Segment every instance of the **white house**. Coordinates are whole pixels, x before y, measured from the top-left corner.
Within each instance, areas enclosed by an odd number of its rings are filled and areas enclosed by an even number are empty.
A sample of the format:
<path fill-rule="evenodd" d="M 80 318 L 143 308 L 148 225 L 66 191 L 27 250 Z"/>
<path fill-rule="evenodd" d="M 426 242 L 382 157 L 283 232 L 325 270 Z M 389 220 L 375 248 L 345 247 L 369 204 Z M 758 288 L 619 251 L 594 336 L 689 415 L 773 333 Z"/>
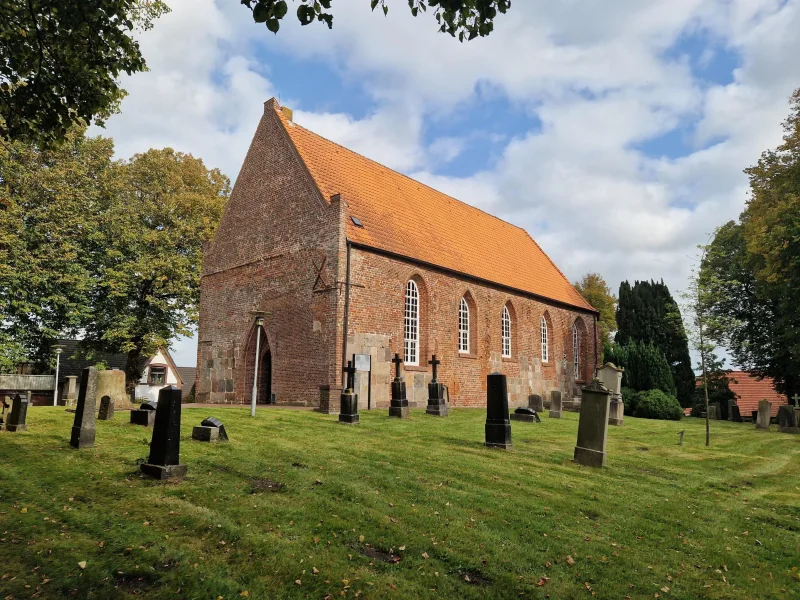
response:
<path fill-rule="evenodd" d="M 137 386 L 135 392 L 136 402 L 150 401 L 157 402 L 159 391 L 164 387 L 171 385 L 183 387 L 184 383 L 178 369 L 169 353 L 166 349 L 161 349 L 146 362 L 142 377 Z"/>

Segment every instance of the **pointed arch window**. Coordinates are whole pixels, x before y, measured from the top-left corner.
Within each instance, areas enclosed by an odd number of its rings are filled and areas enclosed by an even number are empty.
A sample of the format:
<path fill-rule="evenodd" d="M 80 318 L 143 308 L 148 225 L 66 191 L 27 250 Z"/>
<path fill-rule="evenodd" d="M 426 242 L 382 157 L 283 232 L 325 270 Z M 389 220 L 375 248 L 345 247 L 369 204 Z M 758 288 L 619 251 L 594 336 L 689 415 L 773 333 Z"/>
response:
<path fill-rule="evenodd" d="M 511 356 L 511 319 L 510 312 L 507 306 L 504 306 L 502 313 L 502 356 L 507 358 Z"/>
<path fill-rule="evenodd" d="M 406 287 L 405 304 L 404 335 L 404 362 L 409 365 L 419 366 L 419 291 L 417 285 L 413 280 L 409 280 Z"/>
<path fill-rule="evenodd" d="M 541 321 L 541 352 L 542 362 L 548 362 L 549 358 L 548 345 L 548 328 L 546 319 L 543 315 Z"/>
<path fill-rule="evenodd" d="M 469 307 L 466 299 L 462 297 L 459 304 L 458 337 L 458 349 L 459 353 L 469 353 L 470 349 L 470 320 Z"/>
<path fill-rule="evenodd" d="M 573 358 L 574 376 L 576 380 L 580 379 L 579 374 L 579 334 L 577 324 L 574 324 L 572 329 L 573 341 Z"/>

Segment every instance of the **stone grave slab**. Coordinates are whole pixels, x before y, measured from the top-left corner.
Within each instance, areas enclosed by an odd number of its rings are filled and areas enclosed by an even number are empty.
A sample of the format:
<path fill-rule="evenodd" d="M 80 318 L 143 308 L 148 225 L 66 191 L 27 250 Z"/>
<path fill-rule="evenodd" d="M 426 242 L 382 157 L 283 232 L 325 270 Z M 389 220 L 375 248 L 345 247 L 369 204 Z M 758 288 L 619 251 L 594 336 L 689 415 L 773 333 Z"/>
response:
<path fill-rule="evenodd" d="M 17 394 L 12 398 L 11 408 L 6 425 L 6 430 L 10 432 L 24 431 L 27 430 L 26 420 L 29 403 L 29 397 Z"/>
<path fill-rule="evenodd" d="M 85 367 L 81 376 L 81 383 L 72 430 L 70 445 L 77 449 L 93 447 L 95 443 L 96 431 L 97 371 L 95 367 Z"/>
<path fill-rule="evenodd" d="M 512 448 L 511 433 L 511 428 L 509 416 L 507 384 L 506 376 L 500 373 L 492 373 L 487 376 L 487 418 L 485 426 L 485 445 L 491 448 L 508 449 Z"/>
<path fill-rule="evenodd" d="M 150 454 L 147 463 L 140 465 L 141 472 L 160 480 L 184 476 L 187 471 L 186 465 L 181 465 L 179 461 L 180 449 L 180 430 L 182 391 L 178 386 L 166 386 L 159 391 L 159 399 L 155 414 L 156 415 L 150 447 Z"/>
<path fill-rule="evenodd" d="M 606 448 L 611 394 L 599 379 L 595 379 L 591 384 L 583 389 L 583 405 L 579 420 L 577 443 L 574 452 L 574 461 L 585 466 L 601 467 L 605 466 L 607 458 Z"/>
<path fill-rule="evenodd" d="M 562 395 L 561 391 L 557 390 L 551 390 L 551 398 L 549 416 L 551 418 L 561 418 L 562 414 Z"/>

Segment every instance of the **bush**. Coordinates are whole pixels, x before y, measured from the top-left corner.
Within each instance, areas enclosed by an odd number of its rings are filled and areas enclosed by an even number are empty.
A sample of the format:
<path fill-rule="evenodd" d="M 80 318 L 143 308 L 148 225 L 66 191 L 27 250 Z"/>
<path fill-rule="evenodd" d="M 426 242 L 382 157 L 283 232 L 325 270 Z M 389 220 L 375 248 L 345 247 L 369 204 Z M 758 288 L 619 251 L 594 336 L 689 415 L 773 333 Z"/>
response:
<path fill-rule="evenodd" d="M 683 414 L 683 411 L 677 399 L 673 396 L 669 395 L 658 389 L 639 393 L 633 416 L 643 418 L 669 420 L 680 420 Z"/>
<path fill-rule="evenodd" d="M 630 341 L 623 346 L 618 344 L 604 351 L 604 362 L 611 362 L 617 366 L 625 369 L 623 376 L 622 385 L 638 391 L 645 391 L 655 389 L 659 389 L 666 393 L 671 395 L 675 393 L 675 387 L 670 367 L 663 353 L 654 344 L 634 341 Z"/>
<path fill-rule="evenodd" d="M 622 400 L 624 404 L 624 414 L 628 416 L 633 416 L 634 411 L 638 403 L 639 397 L 639 392 L 630 388 L 622 387 L 621 392 Z"/>

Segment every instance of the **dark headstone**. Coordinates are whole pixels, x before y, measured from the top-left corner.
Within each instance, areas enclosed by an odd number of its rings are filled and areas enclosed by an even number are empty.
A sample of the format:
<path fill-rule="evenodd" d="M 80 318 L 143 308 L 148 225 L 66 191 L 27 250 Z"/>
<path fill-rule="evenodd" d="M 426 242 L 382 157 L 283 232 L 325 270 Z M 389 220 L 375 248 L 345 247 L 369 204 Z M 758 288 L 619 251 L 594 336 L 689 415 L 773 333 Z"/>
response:
<path fill-rule="evenodd" d="M 737 405 L 735 399 L 729 399 L 727 403 L 727 408 L 726 419 L 730 421 L 735 421 L 734 416 L 734 409 Z"/>
<path fill-rule="evenodd" d="M 409 418 L 409 406 L 406 394 L 406 382 L 401 380 L 400 373 L 400 366 L 403 361 L 399 356 L 400 355 L 396 353 L 392 361 L 395 365 L 396 370 L 394 379 L 391 383 L 391 396 L 389 412 L 389 417 L 405 418 Z"/>
<path fill-rule="evenodd" d="M 348 361 L 347 366 L 342 369 L 347 375 L 347 388 L 341 393 L 340 405 L 339 422 L 347 424 L 359 424 L 358 405 L 358 396 L 354 391 L 353 386 L 354 382 L 355 368 L 352 361 Z"/>
<path fill-rule="evenodd" d="M 85 367 L 82 373 L 80 389 L 77 402 L 74 423 L 72 429 L 70 444 L 77 449 L 94 446 L 96 430 L 96 406 L 97 384 L 97 372 L 95 367 Z"/>
<path fill-rule="evenodd" d="M 147 427 L 151 427 L 154 425 L 157 407 L 157 404 L 150 402 L 146 402 L 141 404 L 139 409 L 134 409 L 130 411 L 130 424 L 141 425 Z"/>
<path fill-rule="evenodd" d="M 751 418 L 753 423 L 756 423 L 757 421 L 758 414 L 758 410 L 754 410 L 756 411 L 751 411 Z"/>
<path fill-rule="evenodd" d="M 529 397 L 529 408 L 533 409 L 538 413 L 544 412 L 544 404 L 542 396 L 537 394 L 530 394 Z"/>
<path fill-rule="evenodd" d="M 510 416 L 510 420 L 515 420 L 523 422 L 533 422 L 540 423 L 541 420 L 537 412 L 533 409 L 529 407 L 520 407 L 515 410 Z"/>
<path fill-rule="evenodd" d="M 210 417 L 205 419 L 201 422 L 201 426 L 210 427 L 215 427 L 220 431 L 218 436 L 220 441 L 228 441 L 229 439 L 226 432 L 225 427 L 219 419 L 215 417 Z"/>
<path fill-rule="evenodd" d="M 28 396 L 23 397 L 18 394 L 13 397 L 11 409 L 8 417 L 8 421 L 5 428 L 10 432 L 23 431 L 27 430 L 26 419 L 29 402 Z"/>
<path fill-rule="evenodd" d="M 115 410 L 115 404 L 114 399 L 106 395 L 101 398 L 99 411 L 98 414 L 98 420 L 111 420 L 114 418 Z"/>
<path fill-rule="evenodd" d="M 140 466 L 142 472 L 155 478 L 160 479 L 183 476 L 187 470 L 187 466 L 179 464 L 181 410 L 182 390 L 176 386 L 166 386 L 159 391 L 159 399 L 155 413 L 155 422 L 150 447 L 150 455 L 147 463 Z"/>
<path fill-rule="evenodd" d="M 428 384 L 428 393 L 429 397 L 425 413 L 436 416 L 447 416 L 449 411 L 445 397 L 446 386 L 442 383 L 433 381 Z"/>
<path fill-rule="evenodd" d="M 192 439 L 203 442 L 220 442 L 220 430 L 216 427 L 206 426 L 200 425 L 202 426 L 194 426 L 192 432 Z"/>
<path fill-rule="evenodd" d="M 606 463 L 606 443 L 607 439 L 611 392 L 605 387 L 599 379 L 594 379 L 590 385 L 582 389 L 582 409 L 580 413 L 577 442 L 574 453 L 574 461 L 580 464 L 596 467 L 603 467 Z"/>
<path fill-rule="evenodd" d="M 562 410 L 562 396 L 561 391 L 557 390 L 551 390 L 551 399 L 549 415 L 550 418 L 561 418 Z"/>
<path fill-rule="evenodd" d="M 487 447 L 495 448 L 508 449 L 512 448 L 511 435 L 511 428 L 509 416 L 507 385 L 506 376 L 500 373 L 493 373 L 487 376 L 487 418 L 485 426 L 485 443 Z"/>
<path fill-rule="evenodd" d="M 794 407 L 787 404 L 779 407 L 778 414 L 779 431 L 782 433 L 789 433 L 796 434 L 800 433 L 800 429 L 798 426 L 797 414 Z"/>
<path fill-rule="evenodd" d="M 735 422 L 739 422 L 740 423 L 744 421 L 740 413 L 740 408 L 737 404 L 730 405 L 731 420 Z"/>

